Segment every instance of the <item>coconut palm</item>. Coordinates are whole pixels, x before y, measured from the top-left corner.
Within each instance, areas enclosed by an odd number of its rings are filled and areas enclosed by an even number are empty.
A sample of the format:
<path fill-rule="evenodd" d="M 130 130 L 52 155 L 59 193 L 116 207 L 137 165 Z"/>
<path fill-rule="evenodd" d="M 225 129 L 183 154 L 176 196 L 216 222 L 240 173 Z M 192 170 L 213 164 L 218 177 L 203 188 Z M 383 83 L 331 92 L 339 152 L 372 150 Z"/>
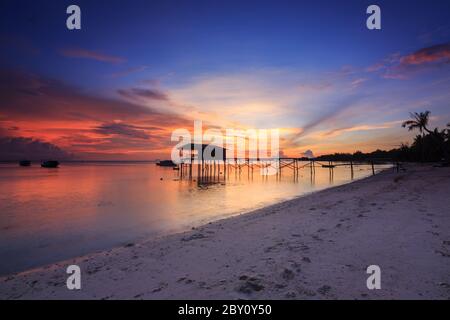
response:
<path fill-rule="evenodd" d="M 411 131 L 417 128 L 422 135 L 425 131 L 428 133 L 433 133 L 427 127 L 428 124 L 430 111 L 426 111 L 424 112 L 419 112 L 421 113 L 413 112 L 415 113 L 410 113 L 412 120 L 408 120 L 403 122 L 402 127 L 407 127 L 409 131 Z"/>

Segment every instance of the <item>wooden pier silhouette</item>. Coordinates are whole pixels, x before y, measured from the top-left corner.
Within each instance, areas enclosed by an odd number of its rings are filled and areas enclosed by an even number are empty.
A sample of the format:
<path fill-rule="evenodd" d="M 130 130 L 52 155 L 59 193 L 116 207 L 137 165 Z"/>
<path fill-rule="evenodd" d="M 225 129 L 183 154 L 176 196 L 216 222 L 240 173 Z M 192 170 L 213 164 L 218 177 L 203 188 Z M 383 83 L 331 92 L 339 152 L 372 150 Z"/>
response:
<path fill-rule="evenodd" d="M 391 164 L 393 169 L 398 172 L 400 168 L 400 163 L 390 159 L 373 159 L 352 161 L 328 161 L 291 157 L 255 158 L 257 157 L 231 157 L 227 156 L 227 149 L 215 146 L 203 144 L 188 144 L 180 147 L 180 155 L 183 155 L 183 150 L 187 151 L 188 155 L 184 154 L 181 158 L 177 168 L 181 179 L 196 179 L 199 183 L 216 182 L 227 179 L 232 172 L 236 177 L 246 171 L 248 177 L 252 177 L 257 170 L 261 176 L 275 176 L 280 179 L 285 171 L 290 171 L 294 179 L 298 179 L 300 172 L 308 170 L 313 177 L 317 168 L 324 168 L 329 169 L 330 179 L 333 177 L 335 169 L 339 167 L 350 167 L 351 180 L 353 179 L 355 167 L 371 165 L 372 176 L 376 174 L 376 166 L 381 165 Z"/>
<path fill-rule="evenodd" d="M 282 158 L 268 158 L 264 159 L 258 158 L 235 158 L 220 160 L 202 160 L 192 159 L 189 161 L 183 161 L 178 165 L 179 171 L 179 175 L 181 179 L 196 179 L 200 182 L 212 182 L 226 180 L 232 174 L 239 176 L 246 173 L 247 177 L 253 177 L 254 174 L 259 174 L 263 176 L 273 176 L 280 178 L 285 174 L 297 179 L 301 171 L 308 172 L 314 177 L 317 168 L 329 169 L 330 180 L 334 174 L 334 170 L 340 167 L 349 167 L 352 180 L 354 176 L 354 170 L 359 166 L 370 166 L 373 175 L 376 175 L 376 167 L 380 165 L 392 165 L 392 168 L 398 172 L 400 167 L 399 163 L 385 160 L 379 161 L 370 160 L 362 161 L 351 161 L 347 162 L 337 161 L 326 161 L 306 160 L 302 158 L 290 158 L 284 157 Z M 284 172 L 289 171 L 289 174 Z"/>

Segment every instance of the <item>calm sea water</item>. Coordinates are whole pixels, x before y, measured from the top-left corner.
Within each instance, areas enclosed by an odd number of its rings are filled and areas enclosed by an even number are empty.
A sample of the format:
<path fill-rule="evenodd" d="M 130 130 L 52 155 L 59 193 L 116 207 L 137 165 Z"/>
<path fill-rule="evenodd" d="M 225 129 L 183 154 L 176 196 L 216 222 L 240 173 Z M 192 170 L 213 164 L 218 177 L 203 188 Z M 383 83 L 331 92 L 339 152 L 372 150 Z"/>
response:
<path fill-rule="evenodd" d="M 351 181 L 350 167 L 335 168 L 333 179 L 330 179 L 329 169 L 318 168 L 313 180 L 308 169 L 301 169 L 299 179 L 295 181 L 290 170 L 284 169 L 280 180 L 274 176 L 264 177 L 255 170 L 253 177 L 247 175 L 247 170 L 243 169 L 240 175 L 230 172 L 226 181 L 205 186 L 193 181 L 179 180 L 177 170 L 159 167 L 152 163 L 65 163 L 56 169 L 45 169 L 37 165 L 26 167 L 10 164 L 0 164 L 0 275 L 20 271 L 65 259 L 147 238 L 184 230 L 215 220 L 248 211 L 314 191 Z M 369 166 L 355 167 L 354 179 L 359 179 L 372 174 Z"/>

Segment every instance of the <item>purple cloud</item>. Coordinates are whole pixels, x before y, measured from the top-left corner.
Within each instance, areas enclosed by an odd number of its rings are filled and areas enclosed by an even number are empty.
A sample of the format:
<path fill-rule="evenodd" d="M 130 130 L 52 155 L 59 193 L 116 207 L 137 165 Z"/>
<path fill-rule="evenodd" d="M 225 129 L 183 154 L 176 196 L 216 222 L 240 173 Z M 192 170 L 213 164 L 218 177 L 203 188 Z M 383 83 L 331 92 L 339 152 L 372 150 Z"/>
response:
<path fill-rule="evenodd" d="M 38 161 L 48 159 L 62 160 L 71 158 L 71 155 L 53 144 L 30 138 L 18 137 L 0 137 L 0 160 L 5 161 L 17 161 L 23 159 Z"/>
<path fill-rule="evenodd" d="M 169 100 L 169 98 L 165 93 L 155 89 L 132 88 L 127 90 L 121 89 L 118 90 L 118 93 L 123 96 L 127 98 L 143 98 L 156 100 L 167 101 Z"/>
<path fill-rule="evenodd" d="M 107 123 L 103 124 L 95 129 L 96 133 L 107 135 L 120 135 L 125 136 L 142 139 L 147 139 L 151 136 L 145 132 L 142 127 L 140 127 L 124 123 L 118 123 L 112 122 L 114 123 Z"/>
<path fill-rule="evenodd" d="M 120 57 L 109 55 L 94 51 L 78 48 L 71 48 L 69 49 L 62 49 L 60 52 L 63 56 L 73 58 L 77 58 L 88 59 L 98 61 L 111 63 L 116 64 L 121 63 L 126 61 L 126 59 Z"/>

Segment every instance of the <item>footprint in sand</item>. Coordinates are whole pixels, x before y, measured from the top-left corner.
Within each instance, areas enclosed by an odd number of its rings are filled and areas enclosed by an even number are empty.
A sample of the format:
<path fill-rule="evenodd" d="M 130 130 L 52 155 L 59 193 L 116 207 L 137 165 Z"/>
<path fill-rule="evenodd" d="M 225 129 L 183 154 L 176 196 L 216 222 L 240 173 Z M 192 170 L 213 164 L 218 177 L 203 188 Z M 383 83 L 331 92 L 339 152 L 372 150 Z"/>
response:
<path fill-rule="evenodd" d="M 331 289 L 332 288 L 328 285 L 323 285 L 323 286 L 317 289 L 317 292 L 323 295 L 324 295 L 328 294 Z"/>
<path fill-rule="evenodd" d="M 298 263 L 294 261 L 295 262 L 291 262 L 291 267 L 294 271 L 295 270 L 296 273 L 300 273 L 301 271 L 301 265 Z"/>
<path fill-rule="evenodd" d="M 446 252 L 439 250 L 435 250 L 435 253 L 439 254 L 444 257 L 450 257 L 450 254 Z"/>
<path fill-rule="evenodd" d="M 306 288 L 300 287 L 299 288 L 298 286 L 297 291 L 300 295 L 307 296 L 311 297 L 316 295 L 316 293 L 312 290 Z"/>
<path fill-rule="evenodd" d="M 284 296 L 286 297 L 284 298 L 292 299 L 296 297 L 296 293 L 293 291 L 289 291 L 287 292 L 286 292 Z"/>
<path fill-rule="evenodd" d="M 168 284 L 164 282 L 161 282 L 158 287 L 154 288 L 151 292 L 154 293 L 159 292 L 164 289 L 168 286 Z"/>
<path fill-rule="evenodd" d="M 291 280 L 295 277 L 295 273 L 291 270 L 287 268 L 285 268 L 281 274 L 282 278 L 285 280 Z"/>
<path fill-rule="evenodd" d="M 255 292 L 258 292 L 264 289 L 264 287 L 261 283 L 261 279 L 254 277 L 248 277 L 247 275 L 243 275 L 239 277 L 239 280 L 244 281 L 237 286 L 236 291 L 246 294 L 251 294 Z"/>
<path fill-rule="evenodd" d="M 181 241 L 191 241 L 193 240 L 206 238 L 206 236 L 200 233 L 195 233 L 195 234 L 185 237 L 182 238 Z"/>

